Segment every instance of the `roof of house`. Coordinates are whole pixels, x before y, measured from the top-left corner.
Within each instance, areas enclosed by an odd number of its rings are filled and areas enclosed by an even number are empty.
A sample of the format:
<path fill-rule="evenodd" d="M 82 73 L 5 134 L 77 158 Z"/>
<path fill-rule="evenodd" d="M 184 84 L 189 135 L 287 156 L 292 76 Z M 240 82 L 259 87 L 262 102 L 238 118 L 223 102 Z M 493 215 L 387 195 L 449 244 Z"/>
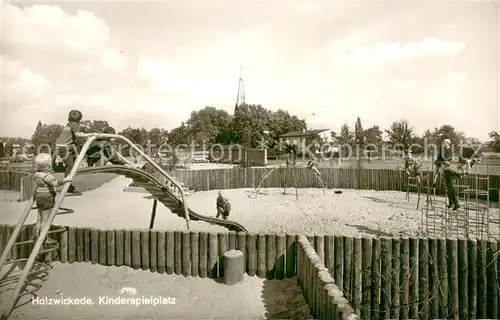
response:
<path fill-rule="evenodd" d="M 298 131 L 294 131 L 281 135 L 281 137 L 299 137 L 310 136 L 318 134 L 330 130 L 328 129 L 318 129 L 314 130 Z"/>

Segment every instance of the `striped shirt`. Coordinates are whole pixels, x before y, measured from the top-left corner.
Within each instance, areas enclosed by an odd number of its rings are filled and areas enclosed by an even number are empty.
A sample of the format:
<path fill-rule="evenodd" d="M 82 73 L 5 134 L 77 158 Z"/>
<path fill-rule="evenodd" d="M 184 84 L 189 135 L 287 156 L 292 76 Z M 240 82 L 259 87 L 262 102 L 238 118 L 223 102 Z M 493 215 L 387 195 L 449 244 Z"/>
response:
<path fill-rule="evenodd" d="M 75 144 L 76 142 L 76 133 L 77 133 L 81 132 L 81 128 L 78 122 L 68 122 L 61 132 L 60 135 L 56 141 L 56 145 L 68 145 Z"/>
<path fill-rule="evenodd" d="M 55 176 L 50 173 L 46 172 L 37 172 L 34 174 L 35 194 L 36 195 L 50 195 L 55 196 L 55 192 L 56 194 L 55 188 L 59 185 L 59 181 L 57 180 Z"/>

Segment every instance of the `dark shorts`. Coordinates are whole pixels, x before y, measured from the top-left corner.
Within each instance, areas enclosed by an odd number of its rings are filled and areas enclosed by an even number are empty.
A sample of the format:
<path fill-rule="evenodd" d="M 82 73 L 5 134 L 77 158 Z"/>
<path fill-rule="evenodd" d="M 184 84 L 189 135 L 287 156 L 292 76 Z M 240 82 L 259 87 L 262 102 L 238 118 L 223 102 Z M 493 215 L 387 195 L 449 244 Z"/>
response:
<path fill-rule="evenodd" d="M 48 210 L 53 208 L 55 204 L 55 198 L 53 195 L 49 194 L 37 194 L 36 196 L 35 194 L 35 199 L 36 207 L 39 209 L 44 210 Z"/>

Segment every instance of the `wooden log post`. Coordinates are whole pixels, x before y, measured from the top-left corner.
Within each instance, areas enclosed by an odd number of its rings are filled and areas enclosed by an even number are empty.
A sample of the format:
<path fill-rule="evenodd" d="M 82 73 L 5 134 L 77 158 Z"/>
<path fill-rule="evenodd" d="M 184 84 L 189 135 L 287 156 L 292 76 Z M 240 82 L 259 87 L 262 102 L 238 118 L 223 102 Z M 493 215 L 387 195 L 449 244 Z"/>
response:
<path fill-rule="evenodd" d="M 68 230 L 65 231 L 60 234 L 59 245 L 59 261 L 62 263 L 66 263 L 68 260 Z"/>
<path fill-rule="evenodd" d="M 174 231 L 174 271 L 176 275 L 181 275 L 182 273 L 182 235 L 183 235 L 182 231 Z"/>
<path fill-rule="evenodd" d="M 285 278 L 285 266 L 286 244 L 286 235 L 284 234 L 280 234 L 276 236 L 276 279 L 281 280 Z"/>
<path fill-rule="evenodd" d="M 256 274 L 258 265 L 257 260 L 257 239 L 255 234 L 248 234 L 246 239 L 247 259 L 247 274 L 250 276 L 255 276 Z"/>
<path fill-rule="evenodd" d="M 239 282 L 243 280 L 244 275 L 244 271 L 245 261 L 243 252 L 238 250 L 229 250 L 224 253 L 224 283 L 227 285 L 234 285 Z"/>
<path fill-rule="evenodd" d="M 264 234 L 260 234 L 258 235 L 257 236 L 257 276 L 260 278 L 266 278 L 267 274 L 266 269 L 266 235 Z"/>
<path fill-rule="evenodd" d="M 296 273 L 296 236 L 294 235 L 288 235 L 287 233 L 286 238 L 286 257 L 285 261 L 286 273 L 286 277 L 289 278 L 293 277 Z"/>
<path fill-rule="evenodd" d="M 199 233 L 197 232 L 191 232 L 191 237 L 190 242 L 191 246 L 190 250 L 191 256 L 191 276 L 195 277 L 199 276 L 199 245 Z"/>
<path fill-rule="evenodd" d="M 115 259 L 116 255 L 115 250 L 116 250 L 115 239 L 115 231 L 113 230 L 109 230 L 106 232 L 107 252 L 107 264 L 108 266 L 112 266 L 116 265 L 116 261 Z"/>
<path fill-rule="evenodd" d="M 132 232 L 129 230 L 124 230 L 124 237 L 123 235 L 124 243 L 124 259 L 123 261 L 125 266 L 132 266 Z"/>
<path fill-rule="evenodd" d="M 1 226 L 0 227 L 0 253 L 2 253 L 4 248 L 6 245 L 8 241 L 8 239 L 6 239 L 7 230 L 7 226 L 3 225 Z"/>
<path fill-rule="evenodd" d="M 146 271 L 150 269 L 149 263 L 150 261 L 150 247 L 149 234 L 149 230 L 141 230 L 140 239 L 140 248 L 141 266 L 142 270 Z"/>
<path fill-rule="evenodd" d="M 95 229 L 91 229 L 91 263 L 93 264 L 97 264 L 99 261 L 99 230 Z"/>
<path fill-rule="evenodd" d="M 160 230 L 157 234 L 157 272 L 160 273 L 165 273 L 166 269 L 166 233 L 162 231 L 160 233 Z"/>
<path fill-rule="evenodd" d="M 124 244 L 124 230 L 115 230 L 115 235 L 116 255 L 115 259 L 116 265 L 117 266 L 123 266 L 124 264 L 124 259 L 126 247 L 125 249 Z M 130 250 L 128 250 L 129 252 L 130 254 Z"/>
<path fill-rule="evenodd" d="M 182 252 L 181 273 L 186 277 L 191 275 L 191 232 L 187 230 L 185 230 L 182 234 Z"/>
<path fill-rule="evenodd" d="M 208 264 L 207 269 L 208 277 L 211 278 L 217 278 L 218 276 L 218 263 L 219 259 L 218 254 L 218 237 L 217 233 L 210 233 L 208 239 Z"/>
<path fill-rule="evenodd" d="M 158 246 L 158 242 L 157 244 L 158 238 L 158 232 L 156 231 L 150 231 L 149 234 L 149 240 L 150 248 L 149 246 L 150 251 L 149 258 L 149 268 L 151 272 L 157 272 L 158 266 L 158 250 L 157 252 Z"/>
<path fill-rule="evenodd" d="M 67 255 L 68 254 L 67 258 L 69 263 L 72 263 L 76 261 L 75 251 L 76 247 L 76 229 L 74 228 L 69 228 L 68 231 Z M 99 232 L 102 233 L 102 232 L 103 231 Z M 101 244 L 98 245 L 101 246 Z M 101 250 L 101 248 L 98 249 Z M 101 236 L 100 234 L 99 237 Z"/>
<path fill-rule="evenodd" d="M 132 230 L 131 237 L 131 267 L 137 270 L 141 268 L 141 235 L 140 230 Z"/>
<path fill-rule="evenodd" d="M 166 273 L 170 275 L 174 273 L 175 259 L 175 255 L 174 251 L 175 245 L 175 239 L 174 232 L 172 231 L 167 231 L 166 233 L 165 248 L 166 246 L 165 253 L 166 259 L 165 263 Z"/>
<path fill-rule="evenodd" d="M 76 261 L 79 262 L 83 262 L 84 260 L 85 240 L 85 228 L 77 228 L 76 239 Z M 67 233 L 67 231 L 66 231 L 61 234 Z"/>
<path fill-rule="evenodd" d="M 206 278 L 208 275 L 208 242 L 209 236 L 208 238 L 208 233 L 202 231 L 199 235 L 199 276 L 202 278 Z"/>
<path fill-rule="evenodd" d="M 105 230 L 99 230 L 99 259 L 98 263 L 102 265 L 106 265 L 107 261 L 107 237 L 106 235 L 107 231 Z M 68 262 L 74 262 L 75 260 L 74 249 L 74 245 L 72 244 L 76 244 L 76 233 L 74 229 L 70 228 L 69 232 L 68 257 Z"/>

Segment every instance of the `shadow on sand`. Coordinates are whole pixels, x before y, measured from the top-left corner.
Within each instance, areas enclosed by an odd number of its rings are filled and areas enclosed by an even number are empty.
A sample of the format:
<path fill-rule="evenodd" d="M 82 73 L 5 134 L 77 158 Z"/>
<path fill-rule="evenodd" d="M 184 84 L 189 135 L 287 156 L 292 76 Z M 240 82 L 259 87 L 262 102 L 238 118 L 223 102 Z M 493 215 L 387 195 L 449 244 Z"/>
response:
<path fill-rule="evenodd" d="M 301 289 L 297 286 L 297 282 L 295 277 L 282 280 L 264 280 L 261 296 L 266 310 L 265 319 L 312 319 L 307 305 L 302 293 Z"/>
<path fill-rule="evenodd" d="M 49 262 L 49 269 L 46 271 L 42 271 L 28 276 L 17 300 L 16 301 L 14 309 L 19 308 L 29 303 L 31 303 L 33 298 L 37 297 L 37 292 L 42 286 L 49 276 L 49 272 L 52 267 Z M 15 263 L 9 264 L 9 268 L 6 272 L 2 272 L 0 279 L 1 283 L 0 286 L 0 295 L 3 297 L 0 305 L 2 309 L 4 308 L 17 282 L 18 277 L 24 268 L 26 262 L 17 262 Z M 32 273 L 41 270 L 38 266 L 32 267 Z"/>

